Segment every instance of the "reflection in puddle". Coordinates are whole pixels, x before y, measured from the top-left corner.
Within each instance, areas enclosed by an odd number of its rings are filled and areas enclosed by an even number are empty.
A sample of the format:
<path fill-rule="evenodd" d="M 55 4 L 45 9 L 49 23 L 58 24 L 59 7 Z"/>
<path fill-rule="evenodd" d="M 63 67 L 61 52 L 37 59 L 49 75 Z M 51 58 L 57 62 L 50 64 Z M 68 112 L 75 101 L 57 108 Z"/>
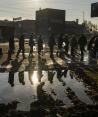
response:
<path fill-rule="evenodd" d="M 14 81 L 14 87 L 12 87 L 10 86 L 8 81 L 9 75 L 9 73 L 0 73 L 0 103 L 5 103 L 12 102 L 14 100 L 19 100 L 20 103 L 18 105 L 18 110 L 29 110 L 31 102 L 38 100 L 38 92 L 41 93 L 38 90 L 38 86 L 39 86 L 41 82 L 43 82 L 45 83 L 42 88 L 42 90 L 44 90 L 46 94 L 50 94 L 54 100 L 58 100 L 56 99 L 62 100 L 64 104 L 66 104 L 67 107 L 73 105 L 71 100 L 66 94 L 66 88 L 67 90 L 69 86 L 70 88 L 81 101 L 87 104 L 93 104 L 93 101 L 89 98 L 85 92 L 85 90 L 89 90 L 82 84 L 84 83 L 80 81 L 80 83 L 74 76 L 73 79 L 70 75 L 70 71 L 69 69 L 66 73 L 68 74 L 65 74 L 65 71 L 63 70 L 59 71 L 55 70 L 54 71 L 50 70 L 52 71 L 42 71 L 41 75 L 41 79 L 39 81 L 39 78 L 38 71 L 31 71 L 31 75 L 29 72 L 25 72 L 21 74 L 20 75 L 21 78 L 19 79 L 19 73 L 15 73 L 14 76 L 13 83 Z M 24 86 L 21 82 L 24 82 L 25 82 Z"/>
<path fill-rule="evenodd" d="M 89 54 L 87 53 L 85 53 L 84 60 L 84 64 L 87 65 L 89 64 Z"/>
<path fill-rule="evenodd" d="M 32 81 L 34 85 L 38 85 L 39 81 L 38 83 L 37 71 L 35 71 L 32 76 Z"/>

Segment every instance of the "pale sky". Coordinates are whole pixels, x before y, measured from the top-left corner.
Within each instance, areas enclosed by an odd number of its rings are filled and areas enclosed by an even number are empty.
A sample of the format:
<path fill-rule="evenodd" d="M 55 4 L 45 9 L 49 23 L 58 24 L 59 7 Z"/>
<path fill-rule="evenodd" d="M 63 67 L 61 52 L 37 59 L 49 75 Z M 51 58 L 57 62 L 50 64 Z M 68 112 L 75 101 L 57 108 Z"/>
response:
<path fill-rule="evenodd" d="M 0 0 L 0 19 L 8 19 L 12 20 L 14 16 L 15 17 L 22 17 L 24 19 L 35 19 L 35 11 L 39 9 L 40 8 L 44 9 L 45 8 L 50 8 L 61 9 L 66 10 L 66 18 L 67 22 L 68 20 L 70 21 L 74 20 L 78 18 L 80 20 L 80 24 L 83 20 L 83 10 L 84 12 L 84 16 L 85 20 L 89 20 L 98 25 L 98 18 L 92 18 L 90 17 L 91 7 L 91 3 L 93 3 L 98 2 L 98 0 Z"/>

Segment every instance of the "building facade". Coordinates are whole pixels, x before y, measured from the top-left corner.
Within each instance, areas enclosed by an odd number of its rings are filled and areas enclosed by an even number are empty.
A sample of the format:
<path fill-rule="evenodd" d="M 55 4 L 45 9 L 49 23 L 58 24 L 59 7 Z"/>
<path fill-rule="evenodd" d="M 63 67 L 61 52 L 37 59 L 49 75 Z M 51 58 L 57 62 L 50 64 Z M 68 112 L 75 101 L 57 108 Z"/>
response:
<path fill-rule="evenodd" d="M 61 10 L 55 9 L 45 8 L 47 9 L 42 9 L 41 11 L 41 9 L 37 11 L 36 12 L 36 31 L 37 33 L 42 35 L 46 37 L 46 38 L 49 37 L 50 34 L 53 33 L 56 35 L 57 35 L 61 32 L 64 32 L 65 24 L 65 10 Z"/>

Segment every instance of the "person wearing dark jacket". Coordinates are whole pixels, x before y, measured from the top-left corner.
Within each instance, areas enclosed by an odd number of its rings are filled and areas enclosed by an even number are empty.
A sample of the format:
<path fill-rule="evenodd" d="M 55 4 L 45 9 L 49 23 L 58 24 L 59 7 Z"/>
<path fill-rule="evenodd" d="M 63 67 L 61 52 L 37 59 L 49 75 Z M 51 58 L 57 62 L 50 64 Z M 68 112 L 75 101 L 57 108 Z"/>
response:
<path fill-rule="evenodd" d="M 38 53 L 40 56 L 42 49 L 43 51 L 43 40 L 41 36 L 41 34 L 38 39 Z"/>
<path fill-rule="evenodd" d="M 29 55 L 33 53 L 33 46 L 35 46 L 33 32 L 30 36 L 29 42 L 30 50 Z"/>
<path fill-rule="evenodd" d="M 64 47 L 66 55 L 67 53 L 68 55 L 69 45 L 69 41 L 67 33 L 64 37 L 65 46 Z"/>
<path fill-rule="evenodd" d="M 82 34 L 79 39 L 78 41 L 79 49 L 80 47 L 81 56 L 81 60 L 83 60 L 84 56 L 85 47 L 87 44 L 87 40 L 85 36 L 85 35 Z"/>
<path fill-rule="evenodd" d="M 8 56 L 7 60 L 9 60 L 7 61 L 11 60 L 11 57 L 14 52 L 15 48 L 14 39 L 14 34 L 9 33 L 9 43 Z"/>
<path fill-rule="evenodd" d="M 63 33 L 61 33 L 58 39 L 58 45 L 59 51 L 62 47 L 63 41 Z"/>
<path fill-rule="evenodd" d="M 48 45 L 50 49 L 50 57 L 53 58 L 53 51 L 55 43 L 55 39 L 53 34 L 52 33 L 49 39 L 48 44 Z"/>
<path fill-rule="evenodd" d="M 89 56 L 95 58 L 96 54 L 95 45 L 94 45 L 96 37 L 97 36 L 93 36 L 90 40 L 88 44 L 88 46 Z"/>
<path fill-rule="evenodd" d="M 75 36 L 76 35 L 73 35 L 71 41 L 70 45 L 71 47 L 71 56 L 74 57 L 75 57 L 75 52 L 77 48 L 77 40 Z"/>
<path fill-rule="evenodd" d="M 17 53 L 16 58 L 18 58 L 20 52 L 22 51 L 23 59 L 25 58 L 24 51 L 25 51 L 24 44 L 24 37 L 25 39 L 24 34 L 22 34 L 19 40 L 19 49 Z"/>
<path fill-rule="evenodd" d="M 98 63 L 98 37 L 96 37 L 95 44 L 95 49 L 96 53 L 97 65 Z"/>

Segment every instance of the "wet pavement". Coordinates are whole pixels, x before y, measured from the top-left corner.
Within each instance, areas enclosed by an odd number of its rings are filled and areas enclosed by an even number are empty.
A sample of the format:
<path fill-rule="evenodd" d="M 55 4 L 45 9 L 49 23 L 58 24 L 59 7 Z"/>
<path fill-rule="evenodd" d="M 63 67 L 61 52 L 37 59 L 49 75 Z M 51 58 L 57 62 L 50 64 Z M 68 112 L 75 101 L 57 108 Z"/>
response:
<path fill-rule="evenodd" d="M 38 71 L 34 71 L 33 75 L 32 75 L 30 80 L 29 75 L 30 77 L 29 72 L 24 72 L 23 75 L 24 75 L 22 81 L 19 78 L 19 73 L 15 73 L 13 79 L 14 77 L 14 82 L 13 80 L 14 85 L 12 88 L 11 85 L 12 81 L 9 81 L 9 73 L 0 73 L 0 103 L 8 103 L 14 101 L 12 100 L 16 100 L 20 102 L 17 109 L 21 110 L 25 110 L 25 111 L 30 109 L 30 107 L 29 107 L 31 102 L 34 101 L 38 100 L 37 93 L 37 89 L 38 85 L 42 82 L 46 82 L 45 83 L 43 87 L 43 91 L 44 89 L 45 93 L 50 94 L 55 100 L 57 99 L 62 100 L 64 104 L 68 107 L 73 106 L 71 105 L 75 105 L 74 104 L 70 98 L 69 98 L 67 94 L 69 92 L 65 91 L 70 87 L 71 90 L 75 93 L 79 100 L 86 104 L 95 104 L 91 98 L 84 92 L 88 90 L 89 89 L 84 86 L 82 81 L 79 81 L 74 78 L 76 77 L 71 78 L 70 73 L 70 71 L 68 71 L 66 77 L 62 76 L 59 80 L 57 77 L 57 72 L 55 71 L 48 71 L 50 72 L 44 71 L 42 73 L 43 75 L 40 82 L 39 83 L 38 75 Z M 55 74 L 54 75 L 52 79 L 50 78 L 48 78 L 48 74 L 50 74 L 49 76 L 51 77 L 51 74 Z M 22 83 L 25 82 L 25 84 Z"/>
<path fill-rule="evenodd" d="M 96 82 L 91 77 L 90 79 L 91 74 L 90 75 L 86 74 L 89 70 L 92 73 L 96 74 L 96 78 L 97 76 L 98 70 L 98 66 L 95 64 L 90 64 L 89 61 L 89 57 L 87 53 L 85 53 L 85 56 L 83 61 L 81 63 L 79 52 L 76 56 L 76 59 L 73 59 L 69 56 L 65 56 L 62 60 L 62 58 L 56 56 L 56 50 L 54 53 L 54 58 L 56 59 L 52 59 L 49 57 L 49 53 L 47 50 L 49 49 L 44 49 L 45 51 L 43 52 L 44 56 L 38 56 L 36 53 L 37 50 L 35 46 L 35 50 L 33 56 L 29 57 L 28 56 L 29 54 L 27 50 L 25 54 L 27 58 L 23 60 L 21 56 L 17 59 L 15 59 L 16 52 L 12 57 L 11 61 L 7 63 L 5 60 L 7 55 L 5 53 L 2 58 L 1 56 L 0 64 L 1 62 L 0 69 L 0 101 L 1 105 L 3 103 L 7 105 L 9 103 L 16 101 L 18 102 L 17 106 L 17 110 L 25 111 L 34 110 L 35 106 L 36 108 L 40 105 L 45 108 L 50 108 L 50 106 L 57 108 L 54 106 L 62 106 L 65 108 L 69 108 L 81 105 L 86 105 L 86 106 L 90 105 L 94 106 L 98 105 L 98 88 Z M 37 105 L 37 107 L 36 106 L 33 105 Z M 43 99 L 45 98 L 46 100 Z"/>

